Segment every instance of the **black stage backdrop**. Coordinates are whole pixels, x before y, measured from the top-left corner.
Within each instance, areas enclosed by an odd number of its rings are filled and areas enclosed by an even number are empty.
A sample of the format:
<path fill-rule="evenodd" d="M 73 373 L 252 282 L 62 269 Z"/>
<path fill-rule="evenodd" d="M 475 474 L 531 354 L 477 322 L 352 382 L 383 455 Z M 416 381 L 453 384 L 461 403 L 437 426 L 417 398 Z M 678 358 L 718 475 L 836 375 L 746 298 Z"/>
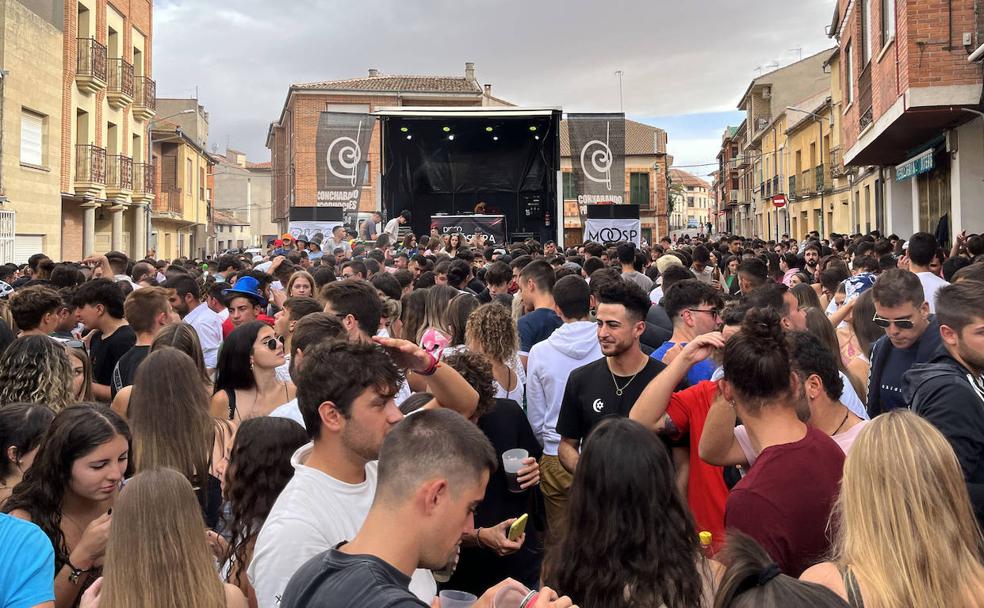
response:
<path fill-rule="evenodd" d="M 458 215 L 472 213 L 479 202 L 486 202 L 485 213 L 504 216 L 511 235 L 527 234 L 542 240 L 555 238 L 556 173 L 559 169 L 559 111 L 547 116 L 499 117 L 467 116 L 442 117 L 416 116 L 383 116 L 383 206 L 389 218 L 406 208 L 412 211 L 412 228 L 416 234 L 429 234 L 432 217 L 439 213 Z"/>

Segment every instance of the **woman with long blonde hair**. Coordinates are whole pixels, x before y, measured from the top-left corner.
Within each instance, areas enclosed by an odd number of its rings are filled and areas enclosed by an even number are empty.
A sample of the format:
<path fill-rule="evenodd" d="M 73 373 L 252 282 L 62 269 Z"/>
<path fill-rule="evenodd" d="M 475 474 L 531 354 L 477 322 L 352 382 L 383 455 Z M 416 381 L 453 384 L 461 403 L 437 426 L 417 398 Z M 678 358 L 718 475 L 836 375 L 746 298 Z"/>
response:
<path fill-rule="evenodd" d="M 300 270 L 294 272 L 290 277 L 287 283 L 285 290 L 287 297 L 315 297 L 315 287 L 316 283 L 312 275 L 306 271 Z"/>
<path fill-rule="evenodd" d="M 233 585 L 221 583 L 215 569 L 215 563 L 202 530 L 201 517 L 194 491 L 185 476 L 173 469 L 165 469 L 143 471 L 129 481 L 115 504 L 100 589 L 97 585 L 87 595 L 98 595 L 99 608 L 170 608 L 179 606 L 187 608 L 245 608 L 247 604 L 242 592 Z M 91 599 L 86 596 L 83 606 Z"/>
<path fill-rule="evenodd" d="M 845 461 L 840 494 L 830 521 L 836 523 L 833 559 L 806 570 L 800 578 L 829 587 L 854 607 L 877 608 L 976 608 L 984 606 L 984 565 L 980 562 L 984 541 L 976 520 L 958 460 L 946 438 L 928 422 L 907 410 L 895 410 L 872 419 L 860 433 Z"/>

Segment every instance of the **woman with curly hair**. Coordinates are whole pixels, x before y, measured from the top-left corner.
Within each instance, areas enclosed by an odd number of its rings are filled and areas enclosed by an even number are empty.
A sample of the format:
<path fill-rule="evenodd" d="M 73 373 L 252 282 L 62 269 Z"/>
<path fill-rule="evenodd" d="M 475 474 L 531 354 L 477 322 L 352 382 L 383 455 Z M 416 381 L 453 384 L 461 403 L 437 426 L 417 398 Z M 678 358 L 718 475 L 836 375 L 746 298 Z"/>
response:
<path fill-rule="evenodd" d="M 103 560 L 111 522 L 109 512 L 117 497 L 128 463 L 130 433 L 126 423 L 110 409 L 94 404 L 80 404 L 63 410 L 56 415 L 41 443 L 34 461 L 3 507 L 3 512 L 34 523 L 43 530 L 51 542 L 55 552 L 54 585 L 56 608 L 66 608 L 77 605 L 80 593 L 99 576 L 99 566 Z"/>
<path fill-rule="evenodd" d="M 638 423 L 625 418 L 610 417 L 599 423 L 588 438 L 581 453 L 570 491 L 567 513 L 558 530 L 550 532 L 553 540 L 544 560 L 543 584 L 562 591 L 580 606 L 694 608 L 710 608 L 718 565 L 702 557 L 697 532 L 689 511 L 677 492 L 670 455 L 657 436 Z"/>
<path fill-rule="evenodd" d="M 248 598 L 254 598 L 253 589 L 246 575 L 255 542 L 263 523 L 280 493 L 294 474 L 291 458 L 292 454 L 309 440 L 303 427 L 290 419 L 275 417 L 263 417 L 245 420 L 238 429 L 226 470 L 223 488 L 223 494 L 229 505 L 231 518 L 226 527 L 231 542 L 219 552 L 225 580 L 239 587 Z M 213 544 L 225 545 L 218 534 L 210 533 L 209 537 Z"/>
<path fill-rule="evenodd" d="M 513 399 L 522 405 L 524 398 L 525 373 L 518 355 L 518 336 L 516 326 L 509 311 L 494 301 L 476 308 L 468 318 L 465 334 L 465 344 L 469 350 L 485 355 L 492 365 L 497 398 Z"/>
<path fill-rule="evenodd" d="M 539 482 L 539 468 L 537 461 L 543 452 L 522 409 L 514 400 L 495 398 L 491 366 L 486 356 L 470 351 L 460 351 L 446 356 L 444 362 L 459 373 L 479 393 L 479 402 L 472 420 L 483 432 L 499 454 L 515 448 L 525 449 L 529 455 L 518 477 L 523 491 L 511 492 L 502 465 L 489 478 L 484 497 L 474 514 L 474 530 L 463 534 L 461 553 L 457 568 L 448 583 L 448 588 L 463 590 L 479 595 L 505 578 L 513 578 L 532 588 L 537 586 L 542 552 L 541 533 L 536 524 L 538 520 L 535 497 L 539 493 L 527 490 Z M 514 542 L 507 539 L 508 527 L 525 512 L 530 516 L 525 535 Z"/>
<path fill-rule="evenodd" d="M 63 346 L 47 336 L 25 336 L 15 340 L 0 356 L 0 405 L 17 402 L 46 404 L 57 412 L 76 401 L 73 392 L 73 373 L 68 354 Z"/>

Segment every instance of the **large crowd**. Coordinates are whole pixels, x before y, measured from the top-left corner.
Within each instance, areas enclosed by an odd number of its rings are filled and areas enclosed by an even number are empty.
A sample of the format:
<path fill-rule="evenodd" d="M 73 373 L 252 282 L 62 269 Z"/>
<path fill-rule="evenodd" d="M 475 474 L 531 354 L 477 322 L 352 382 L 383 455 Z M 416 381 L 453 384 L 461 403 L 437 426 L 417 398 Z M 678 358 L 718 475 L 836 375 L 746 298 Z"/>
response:
<path fill-rule="evenodd" d="M 61 263 L 37 253 L 24 265 L 0 265 L 0 607 L 115 608 L 477 607 L 481 608 L 982 607 L 984 598 L 984 236 L 960 234 L 947 250 L 931 235 L 834 234 L 773 241 L 727 235 L 670 237 L 653 244 L 524 242 L 490 245 L 482 235 L 411 235 L 407 211 L 384 224 L 378 214 L 356 231 L 275 239 L 258 255 L 230 252 L 205 259 L 130 259 L 119 251 Z"/>

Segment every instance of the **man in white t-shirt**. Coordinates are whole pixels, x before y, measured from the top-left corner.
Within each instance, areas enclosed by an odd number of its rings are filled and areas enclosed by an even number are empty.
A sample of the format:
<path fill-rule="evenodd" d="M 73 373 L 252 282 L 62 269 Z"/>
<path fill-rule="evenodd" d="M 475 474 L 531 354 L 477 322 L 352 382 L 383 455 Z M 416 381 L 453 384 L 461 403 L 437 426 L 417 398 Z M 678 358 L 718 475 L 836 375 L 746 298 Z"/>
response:
<path fill-rule="evenodd" d="M 248 572 L 260 608 L 275 608 L 292 575 L 308 560 L 355 536 L 368 514 L 376 489 L 378 455 L 384 437 L 403 417 L 393 399 L 403 379 L 399 368 L 407 368 L 428 377 L 428 391 L 442 404 L 468 417 L 473 413 L 479 396 L 454 369 L 438 364 L 428 353 L 408 341 L 374 338 L 376 345 L 359 342 L 337 341 L 314 345 L 306 350 L 296 378 L 299 410 L 312 442 L 299 449 L 291 459 L 296 472 L 275 503 L 258 536 Z M 436 594 L 436 585 L 430 571 L 417 569 L 412 576 L 410 590 L 428 605 Z"/>
<path fill-rule="evenodd" d="M 171 290 L 169 300 L 172 307 L 180 316 L 184 322 L 189 324 L 195 329 L 200 342 L 206 368 L 213 371 L 217 366 L 217 356 L 223 340 L 222 319 L 201 300 L 201 291 L 197 281 L 189 275 L 176 274 L 164 286 Z"/>
<path fill-rule="evenodd" d="M 383 232 L 390 236 L 390 244 L 395 246 L 399 241 L 399 227 L 410 222 L 411 218 L 410 210 L 403 210 L 400 214 L 387 222 Z"/>
<path fill-rule="evenodd" d="M 919 232 L 912 235 L 907 244 L 907 254 L 909 261 L 909 270 L 917 275 L 923 287 L 924 297 L 929 306 L 929 312 L 935 315 L 935 300 L 936 292 L 941 288 L 950 284 L 928 268 L 937 254 L 938 245 L 934 235 L 924 232 Z"/>

